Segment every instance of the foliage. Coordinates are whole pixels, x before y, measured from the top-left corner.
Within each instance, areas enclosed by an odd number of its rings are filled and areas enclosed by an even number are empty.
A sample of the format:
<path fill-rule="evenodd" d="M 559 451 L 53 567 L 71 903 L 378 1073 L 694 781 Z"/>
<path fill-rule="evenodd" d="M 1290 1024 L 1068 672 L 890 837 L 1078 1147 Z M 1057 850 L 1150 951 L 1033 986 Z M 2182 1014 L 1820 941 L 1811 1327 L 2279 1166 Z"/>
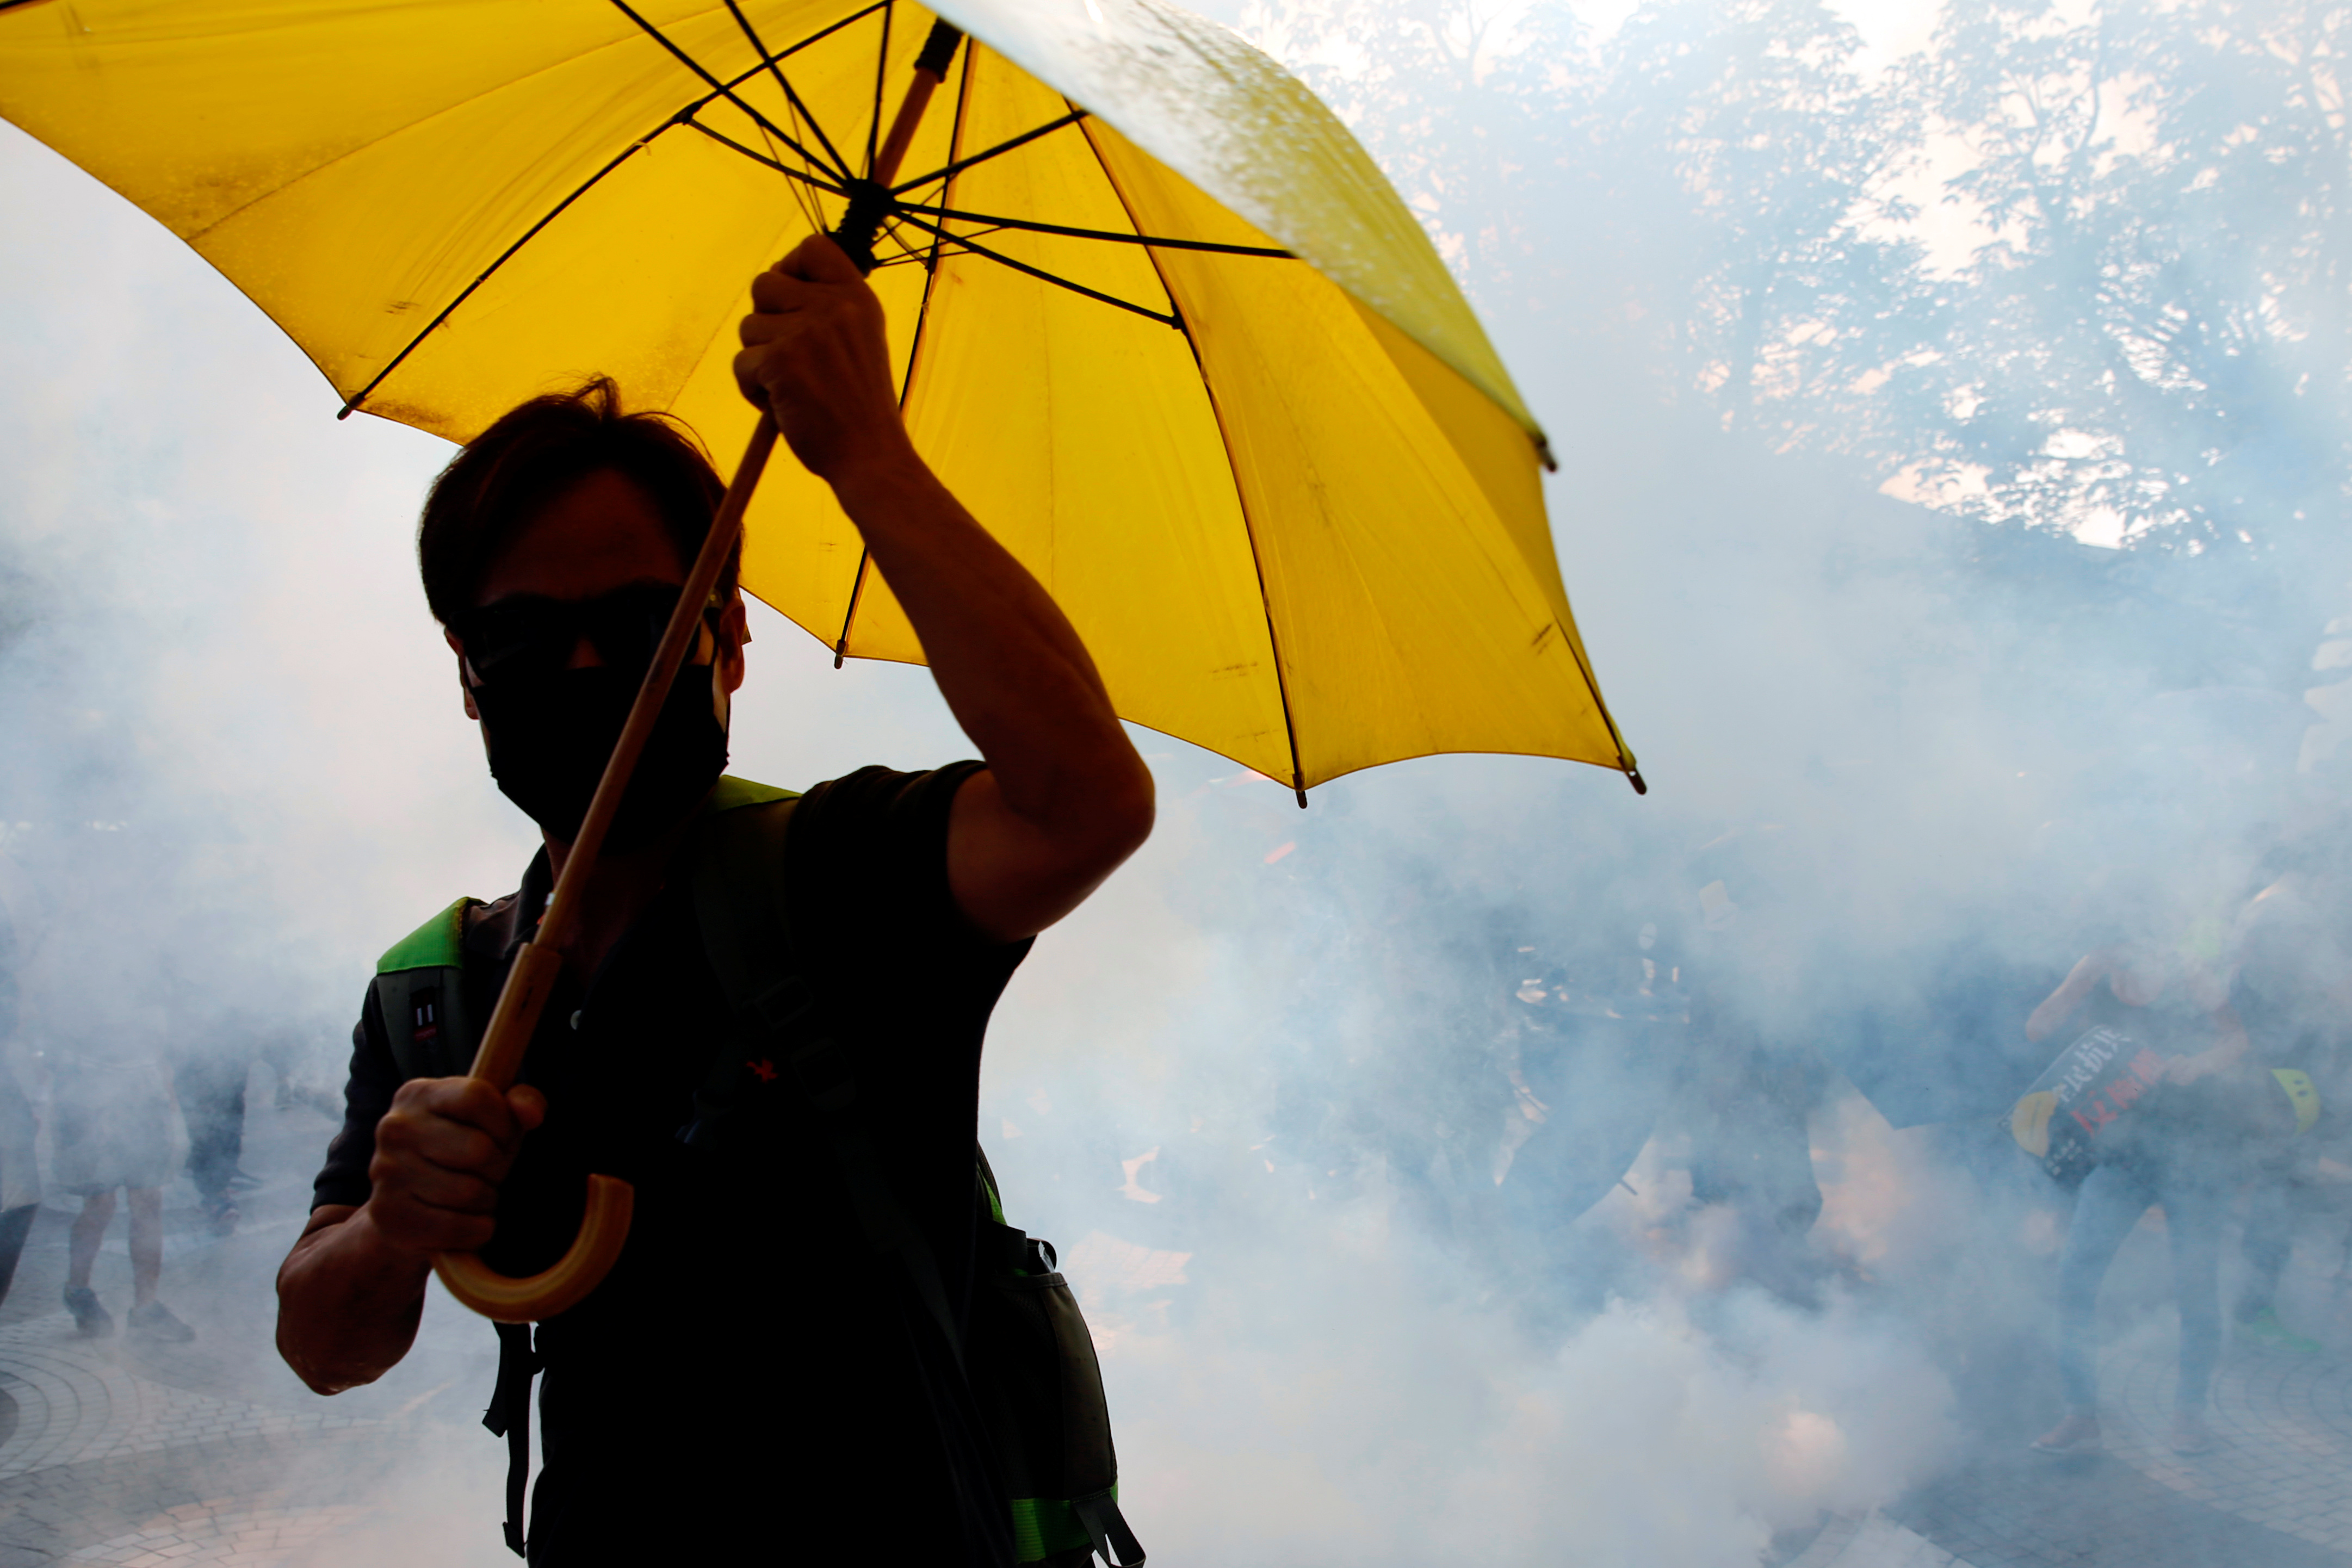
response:
<path fill-rule="evenodd" d="M 1540 4 L 1507 30 L 1471 0 L 1373 5 L 1307 0 L 1255 21 L 1357 124 L 1486 308 L 1547 324 L 1556 353 L 1603 354 L 1651 379 L 1655 395 L 1780 450 L 1830 453 L 1995 528 L 2121 536 L 2136 549 L 2340 580 L 2352 395 L 2352 158 L 2344 94 L 2352 0 L 1948 0 L 1929 48 L 1869 78 L 1853 29 L 1820 0 L 1646 0 L 1604 44 L 1559 6 Z M 1958 209 L 1975 240 L 1930 254 L 1929 207 Z"/>

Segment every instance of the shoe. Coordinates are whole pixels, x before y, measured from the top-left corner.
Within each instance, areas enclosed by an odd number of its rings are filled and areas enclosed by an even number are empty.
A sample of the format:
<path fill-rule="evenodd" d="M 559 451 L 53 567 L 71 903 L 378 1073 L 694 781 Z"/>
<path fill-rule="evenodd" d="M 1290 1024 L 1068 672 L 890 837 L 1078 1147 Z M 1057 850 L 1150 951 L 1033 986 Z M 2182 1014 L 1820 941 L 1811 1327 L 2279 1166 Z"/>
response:
<path fill-rule="evenodd" d="M 233 1200 L 225 1196 L 205 1200 L 203 1209 L 209 1230 L 214 1236 L 225 1238 L 234 1234 L 241 1218 L 240 1211 Z"/>
<path fill-rule="evenodd" d="M 226 1184 L 228 1187 L 250 1189 L 263 1186 L 265 1179 L 244 1171 L 241 1167 L 233 1170 Z"/>
<path fill-rule="evenodd" d="M 2319 1342 L 2292 1332 L 2280 1322 L 2274 1309 L 2266 1307 L 2250 1317 L 2239 1320 L 2234 1326 L 2234 1333 L 2241 1343 L 2252 1348 L 2309 1354 L 2318 1354 L 2323 1348 Z"/>
<path fill-rule="evenodd" d="M 142 1337 L 174 1343 L 188 1343 L 196 1337 L 194 1330 L 177 1319 L 159 1300 L 131 1308 L 128 1319 L 131 1332 Z"/>
<path fill-rule="evenodd" d="M 2053 1457 L 2063 1457 L 2099 1452 L 2103 1447 L 2099 1419 L 2095 1414 L 2079 1411 L 2070 1413 L 2059 1425 L 2030 1444 L 2031 1451 Z"/>
<path fill-rule="evenodd" d="M 68 1286 L 63 1292 L 64 1304 L 74 1317 L 78 1333 L 83 1338 L 102 1338 L 110 1336 L 115 1331 L 114 1320 L 89 1288 Z"/>
<path fill-rule="evenodd" d="M 2214 1440 L 2200 1415 L 2188 1411 L 2177 1411 L 2174 1416 L 2168 1438 L 2168 1446 L 2175 1454 L 2186 1457 L 2200 1455 L 2210 1451 L 2214 1445 Z"/>

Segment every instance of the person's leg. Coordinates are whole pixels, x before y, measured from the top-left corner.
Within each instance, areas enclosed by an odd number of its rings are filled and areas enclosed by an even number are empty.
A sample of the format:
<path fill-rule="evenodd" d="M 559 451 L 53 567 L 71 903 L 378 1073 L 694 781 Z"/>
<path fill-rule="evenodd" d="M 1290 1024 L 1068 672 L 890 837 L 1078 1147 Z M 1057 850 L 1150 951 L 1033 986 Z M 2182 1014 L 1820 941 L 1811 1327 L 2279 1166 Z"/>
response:
<path fill-rule="evenodd" d="M 74 1317 L 79 1333 L 85 1337 L 101 1337 L 113 1333 L 113 1318 L 100 1302 L 89 1284 L 100 1246 L 114 1209 L 114 1192 L 110 1189 L 84 1195 L 83 1207 L 69 1231 L 68 1278 L 63 1292 L 63 1302 Z"/>
<path fill-rule="evenodd" d="M 129 1246 L 132 1268 L 134 1309 L 147 1305 L 155 1299 L 161 1271 L 163 1245 L 162 1213 L 162 1190 L 156 1187 L 134 1187 L 127 1189 L 128 1206 Z"/>
<path fill-rule="evenodd" d="M 129 1188 L 130 1243 L 133 1269 L 134 1303 L 127 1318 L 132 1331 L 145 1338 L 185 1343 L 195 1337 L 194 1331 L 180 1321 L 157 1298 L 163 1254 L 162 1190 L 159 1186 Z"/>
<path fill-rule="evenodd" d="M 5 1301 L 25 1243 L 38 1209 L 37 1203 L 25 1205 L 0 1212 L 0 1301 Z"/>
<path fill-rule="evenodd" d="M 88 1290 L 103 1234 L 114 1214 L 115 1196 L 112 1188 L 102 1192 L 85 1195 L 81 1213 L 76 1218 L 69 1234 L 68 1289 Z"/>
<path fill-rule="evenodd" d="M 195 1055 L 180 1061 L 174 1074 L 183 1117 L 188 1132 L 189 1148 L 185 1166 L 201 1197 L 210 1201 L 226 1196 L 235 1160 L 225 1146 L 228 1122 L 223 1112 L 219 1067 L 206 1056 Z"/>
<path fill-rule="evenodd" d="M 2159 1199 L 2166 1213 L 2180 1331 L 2179 1366 L 2173 1448 L 2183 1453 L 2201 1451 L 2209 1444 L 2200 1424 L 2220 1349 L 2221 1336 L 2218 1271 L 2219 1254 L 2227 1215 L 2227 1195 L 2220 1181 L 2201 1174 L 2168 1175 L 2159 1182 Z"/>
<path fill-rule="evenodd" d="M 2289 1188 L 2291 1177 L 2284 1172 L 2266 1169 L 2252 1186 L 2242 1242 L 2242 1254 L 2248 1271 L 2232 1311 L 2237 1322 L 2246 1323 L 2274 1309 L 2278 1284 L 2291 1255 L 2294 1210 Z"/>
<path fill-rule="evenodd" d="M 2102 1165 L 2088 1174 L 2080 1188 L 2059 1270 L 2059 1358 L 2062 1381 L 2069 1412 L 2066 1421 L 2037 1442 L 2037 1447 L 2053 1450 L 2095 1444 L 2097 1439 L 2096 1305 L 2099 1288 L 2117 1249 L 2153 1200 L 2146 1182 L 2121 1167 Z"/>

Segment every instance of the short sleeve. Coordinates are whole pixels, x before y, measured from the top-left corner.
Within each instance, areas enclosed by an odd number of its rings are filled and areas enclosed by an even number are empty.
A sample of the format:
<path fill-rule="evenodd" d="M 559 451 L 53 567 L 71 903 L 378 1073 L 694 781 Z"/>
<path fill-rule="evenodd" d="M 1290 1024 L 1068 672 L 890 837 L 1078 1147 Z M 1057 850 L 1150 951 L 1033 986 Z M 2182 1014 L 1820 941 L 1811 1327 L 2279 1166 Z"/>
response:
<path fill-rule="evenodd" d="M 798 804 L 787 854 L 794 937 L 814 950 L 831 945 L 830 936 L 852 928 L 890 933 L 892 946 L 969 952 L 1019 945 L 998 945 L 973 927 L 956 904 L 947 877 L 946 845 L 952 804 L 960 789 L 985 765 L 974 759 L 917 774 L 869 767 L 817 786 Z"/>
<path fill-rule="evenodd" d="M 793 944 L 808 976 L 882 1052 L 882 1059 L 919 1074 L 946 1061 L 961 1061 L 951 1081 L 975 1077 L 982 1034 L 995 999 L 1031 946 L 1030 939 L 1000 944 L 973 926 L 955 904 L 947 875 L 947 831 L 956 792 L 984 765 L 973 760 L 917 774 L 870 767 L 815 787 L 796 806 L 785 853 L 786 904 Z"/>
<path fill-rule="evenodd" d="M 368 1171 L 374 1153 L 376 1125 L 388 1109 L 402 1082 L 371 986 L 353 1032 L 353 1050 L 346 1085 L 343 1125 L 330 1144 L 326 1160 L 314 1182 L 313 1208 L 330 1205 L 357 1207 L 366 1202 L 373 1189 Z"/>

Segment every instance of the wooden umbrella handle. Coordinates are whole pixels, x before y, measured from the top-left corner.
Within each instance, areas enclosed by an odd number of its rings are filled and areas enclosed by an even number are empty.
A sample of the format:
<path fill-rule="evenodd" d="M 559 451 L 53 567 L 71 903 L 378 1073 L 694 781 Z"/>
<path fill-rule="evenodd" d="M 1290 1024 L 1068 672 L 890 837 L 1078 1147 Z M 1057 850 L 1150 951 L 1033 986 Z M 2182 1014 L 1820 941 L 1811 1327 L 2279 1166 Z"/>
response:
<path fill-rule="evenodd" d="M 631 778 L 701 622 L 701 614 L 740 532 L 742 515 L 775 443 L 773 421 L 762 414 L 690 572 L 547 905 L 537 936 L 517 953 L 469 1074 L 503 1091 L 512 1086 L 562 967 L 562 950 L 572 936 L 587 881 Z M 543 1321 L 579 1302 L 599 1284 L 621 1254 L 633 1216 L 634 1189 L 616 1177 L 591 1175 L 582 1230 L 563 1257 L 546 1271 L 519 1279 L 499 1274 L 472 1253 L 439 1253 L 435 1270 L 457 1301 L 497 1322 Z"/>

